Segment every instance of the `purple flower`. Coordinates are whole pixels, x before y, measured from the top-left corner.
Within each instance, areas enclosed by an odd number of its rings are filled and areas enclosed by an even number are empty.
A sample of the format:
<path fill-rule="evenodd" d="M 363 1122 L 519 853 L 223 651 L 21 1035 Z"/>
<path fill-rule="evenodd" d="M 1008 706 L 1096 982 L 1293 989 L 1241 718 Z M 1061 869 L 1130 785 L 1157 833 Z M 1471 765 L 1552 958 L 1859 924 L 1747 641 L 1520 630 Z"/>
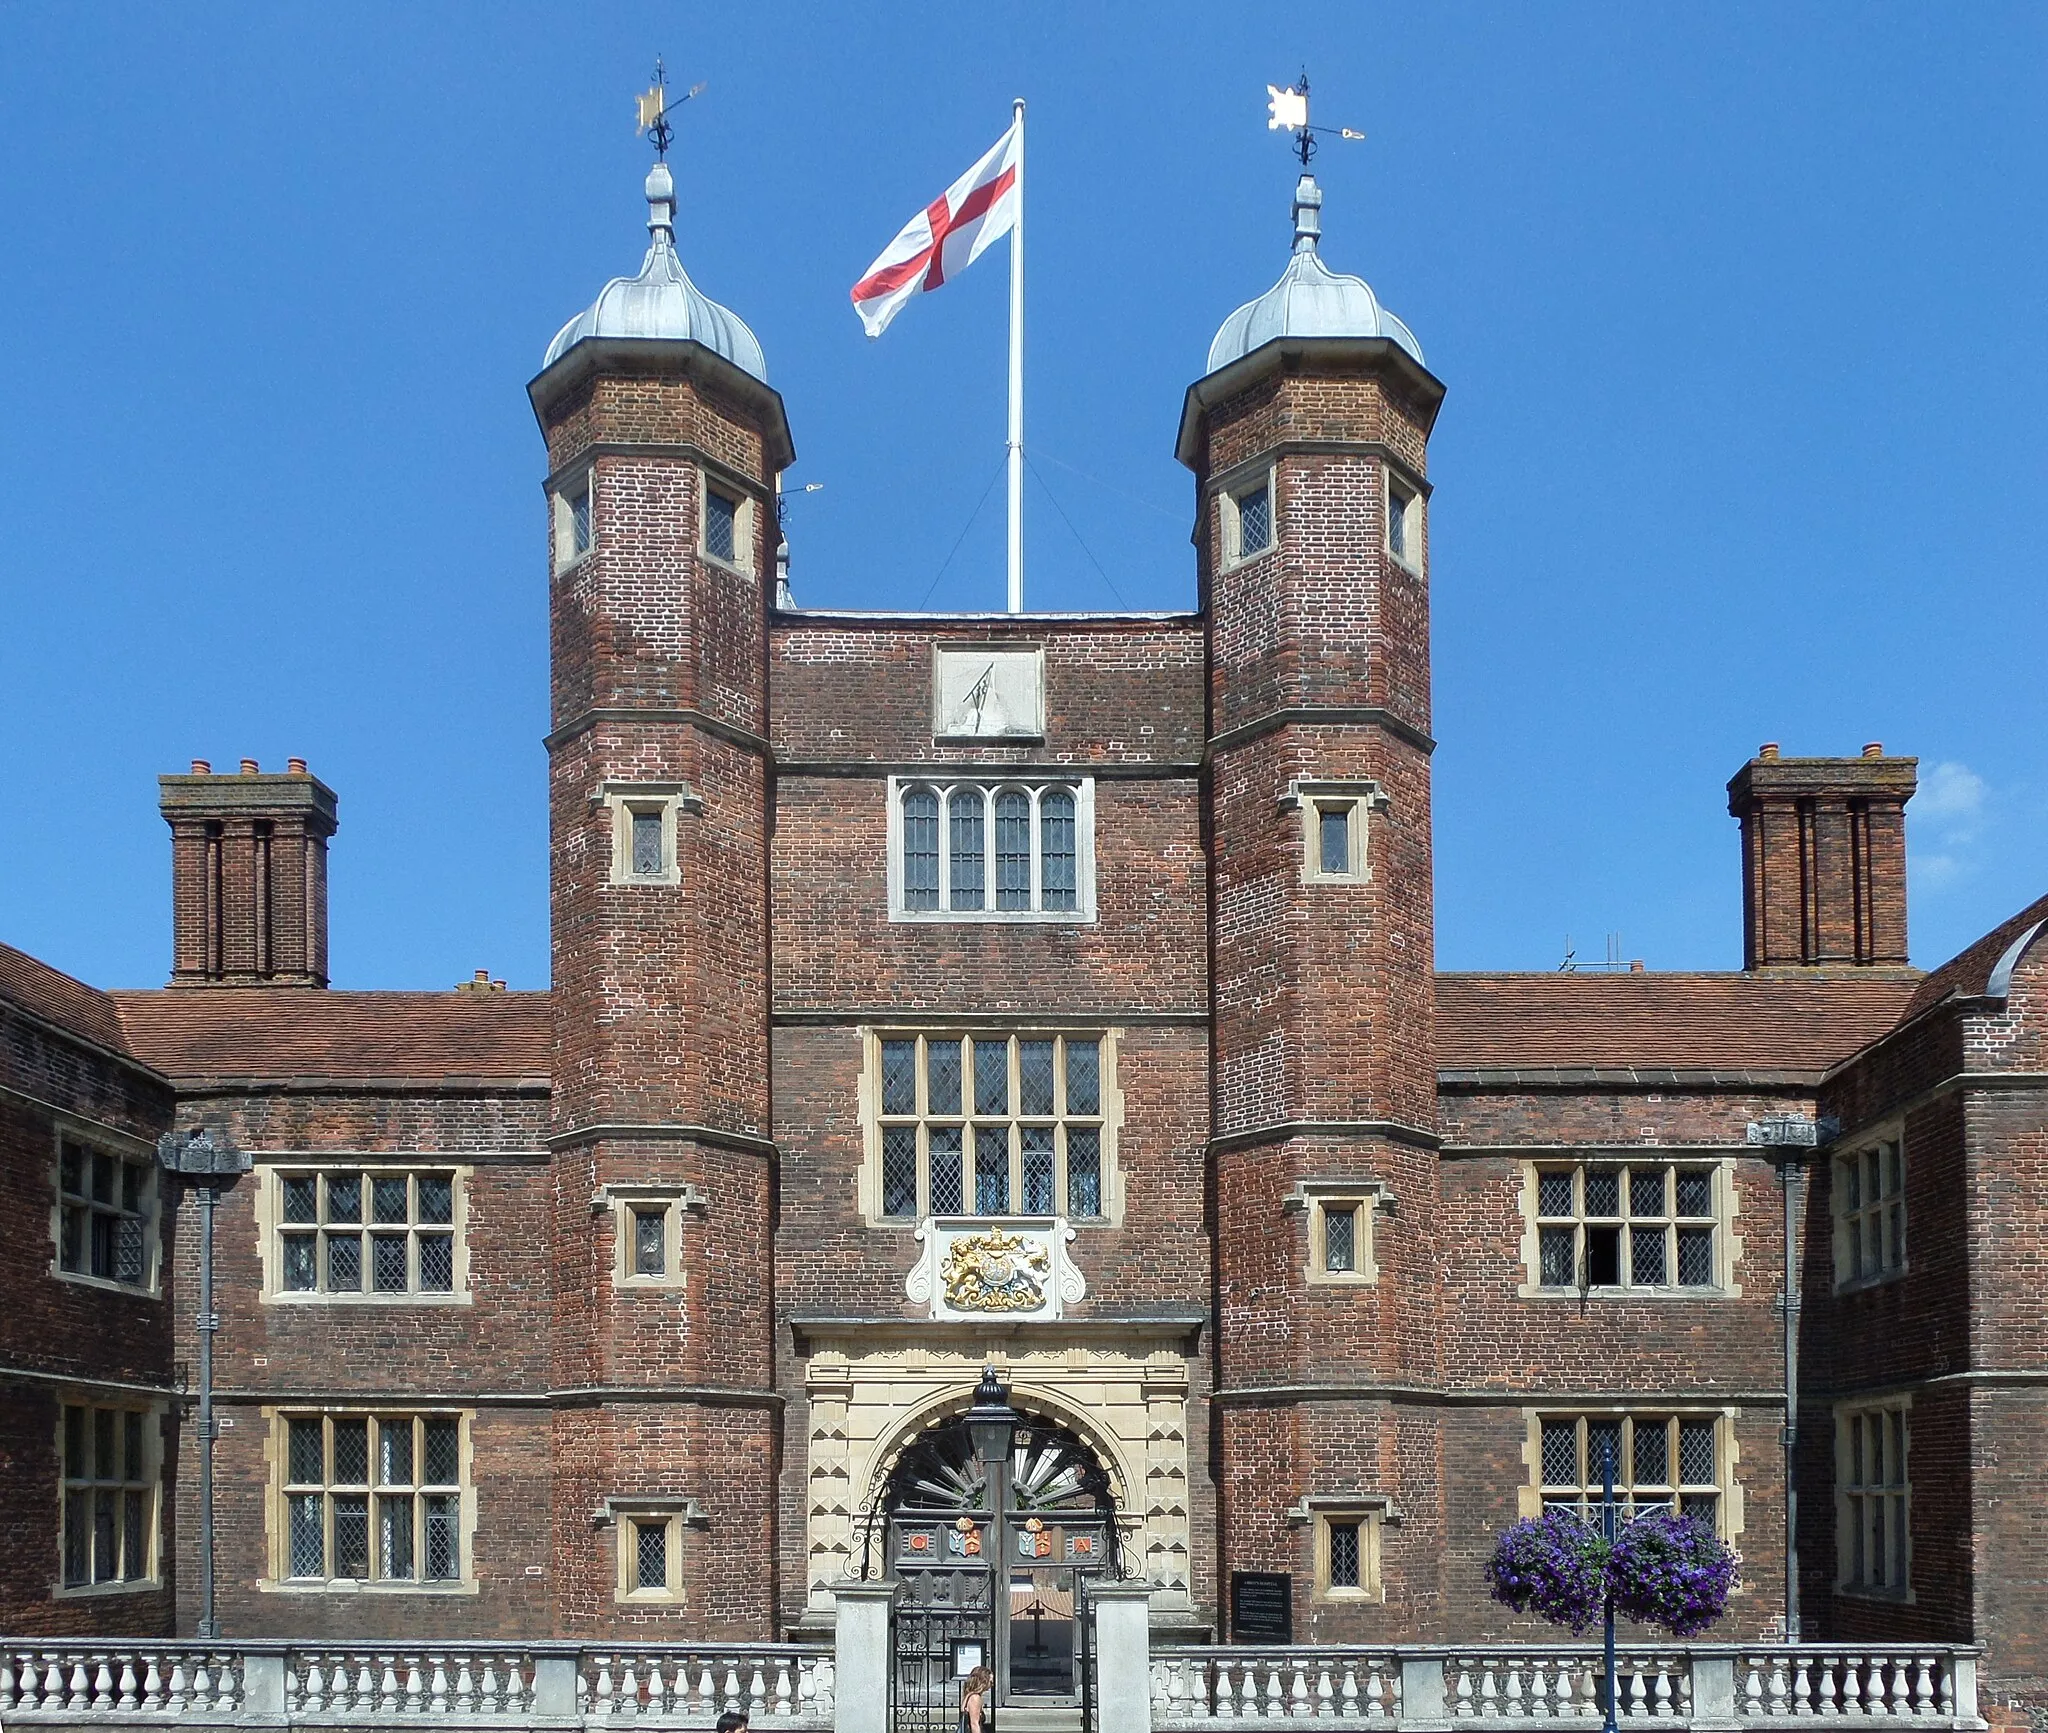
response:
<path fill-rule="evenodd" d="M 1607 1571 L 1617 1613 L 1640 1622 L 1660 1626 L 1679 1638 L 1697 1635 L 1724 1613 L 1729 1596 L 1739 1579 L 1739 1560 L 1704 1518 L 1662 1508 L 1638 1518 L 1618 1534 Z"/>
<path fill-rule="evenodd" d="M 1487 1568 L 1492 1597 L 1520 1614 L 1532 1611 L 1581 1635 L 1603 1616 L 1606 1543 L 1602 1537 L 1573 1513 L 1553 1507 L 1540 1518 L 1519 1521 L 1504 1531 Z"/>

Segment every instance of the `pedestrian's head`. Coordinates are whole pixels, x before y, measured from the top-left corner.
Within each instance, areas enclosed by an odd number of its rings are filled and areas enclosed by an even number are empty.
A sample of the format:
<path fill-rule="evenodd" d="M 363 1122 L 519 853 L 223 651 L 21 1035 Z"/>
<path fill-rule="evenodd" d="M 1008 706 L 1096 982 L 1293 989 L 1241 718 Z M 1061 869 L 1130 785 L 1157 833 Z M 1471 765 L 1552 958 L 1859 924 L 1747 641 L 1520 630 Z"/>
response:
<path fill-rule="evenodd" d="M 749 1718 L 745 1713 L 737 1711 L 728 1711 L 720 1716 L 716 1724 L 716 1733 L 745 1733 L 750 1726 Z"/>

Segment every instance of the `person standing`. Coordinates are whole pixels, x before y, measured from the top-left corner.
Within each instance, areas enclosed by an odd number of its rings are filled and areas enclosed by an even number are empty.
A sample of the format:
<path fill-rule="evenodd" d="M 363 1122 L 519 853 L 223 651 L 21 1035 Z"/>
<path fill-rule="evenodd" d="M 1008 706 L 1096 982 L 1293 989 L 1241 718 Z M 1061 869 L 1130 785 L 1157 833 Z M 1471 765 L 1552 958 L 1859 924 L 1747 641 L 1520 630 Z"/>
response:
<path fill-rule="evenodd" d="M 985 1733 L 992 1725 L 992 1701 L 993 1674 L 986 1666 L 976 1666 L 962 1682 L 961 1707 L 957 1733 Z"/>

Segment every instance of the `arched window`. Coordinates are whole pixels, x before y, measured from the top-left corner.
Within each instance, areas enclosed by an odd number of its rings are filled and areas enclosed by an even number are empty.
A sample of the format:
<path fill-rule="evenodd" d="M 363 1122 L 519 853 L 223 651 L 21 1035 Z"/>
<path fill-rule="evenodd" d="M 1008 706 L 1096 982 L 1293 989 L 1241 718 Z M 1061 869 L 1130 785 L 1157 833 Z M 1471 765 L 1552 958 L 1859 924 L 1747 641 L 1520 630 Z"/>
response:
<path fill-rule="evenodd" d="M 955 787 L 947 797 L 950 825 L 950 908 L 957 910 L 981 910 L 986 906 L 985 885 L 985 797 L 980 787 Z"/>
<path fill-rule="evenodd" d="M 1041 796 L 1040 812 L 1042 906 L 1048 910 L 1072 911 L 1077 905 L 1075 806 L 1074 796 L 1065 789 L 1051 789 Z"/>
<path fill-rule="evenodd" d="M 1030 795 L 1022 789 L 1006 788 L 997 793 L 995 802 L 996 836 L 996 908 L 1000 910 L 1028 910 L 1031 906 L 1031 856 L 1032 804 Z"/>
<path fill-rule="evenodd" d="M 937 792 L 927 787 L 913 787 L 903 796 L 903 896 L 906 909 L 933 910 L 939 908 L 939 801 Z"/>

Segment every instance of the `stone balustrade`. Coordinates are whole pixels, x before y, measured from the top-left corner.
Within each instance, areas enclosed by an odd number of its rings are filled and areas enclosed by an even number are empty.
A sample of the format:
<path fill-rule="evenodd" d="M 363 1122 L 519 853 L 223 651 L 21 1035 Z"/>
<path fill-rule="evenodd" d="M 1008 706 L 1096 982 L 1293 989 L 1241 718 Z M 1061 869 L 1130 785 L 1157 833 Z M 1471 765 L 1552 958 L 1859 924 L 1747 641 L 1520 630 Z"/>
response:
<path fill-rule="evenodd" d="M 1484 1729 L 1556 1722 L 1597 1725 L 1602 1717 L 1603 1652 L 1596 1643 L 1441 1648 L 1232 1646 L 1157 1650 L 1150 1658 L 1154 1728 L 1253 1729 L 1281 1720 L 1312 1720 L 1337 1729 Z M 1858 1645 L 1757 1646 L 1678 1644 L 1667 1646 L 1624 1645 L 1617 1650 L 1617 1708 L 1620 1721 L 1639 1728 L 1661 1722 L 1677 1727 L 1739 1729 L 1887 1720 L 1907 1727 L 1982 1729 L 1976 1699 L 1974 1651 L 1949 1646 L 1877 1647 Z"/>

